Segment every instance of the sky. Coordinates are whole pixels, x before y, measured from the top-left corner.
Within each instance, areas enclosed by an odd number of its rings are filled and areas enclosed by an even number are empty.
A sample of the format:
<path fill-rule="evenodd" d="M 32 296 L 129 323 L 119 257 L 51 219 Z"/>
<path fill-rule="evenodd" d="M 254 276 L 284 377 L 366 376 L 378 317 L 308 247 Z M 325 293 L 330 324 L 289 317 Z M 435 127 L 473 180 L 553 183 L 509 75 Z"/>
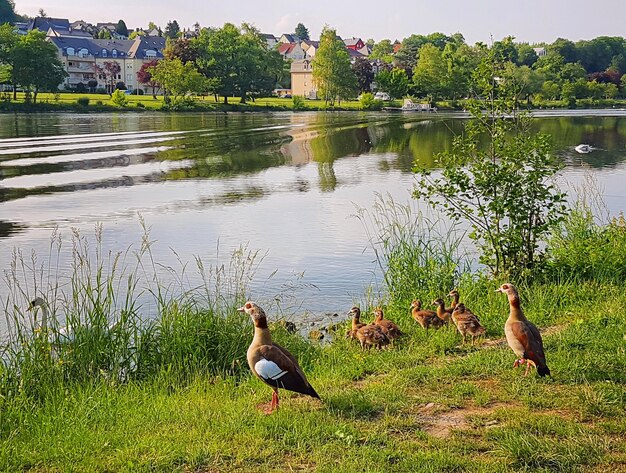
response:
<path fill-rule="evenodd" d="M 16 12 L 34 17 L 42 7 L 48 16 L 66 18 L 72 21 L 81 19 L 92 23 L 125 21 L 128 28 L 146 27 L 150 21 L 164 27 L 168 21 L 176 19 L 182 28 L 190 27 L 197 21 L 202 26 L 220 27 L 227 22 L 239 25 L 243 22 L 252 23 L 263 32 L 279 36 L 283 33 L 292 33 L 300 21 L 308 28 L 312 39 L 318 39 L 324 24 L 334 28 L 342 38 L 349 37 L 400 40 L 412 34 L 425 34 L 440 32 L 447 34 L 462 33 L 469 44 L 481 41 L 487 43 L 512 35 L 518 42 L 549 43 L 560 37 L 575 41 L 603 36 L 626 36 L 626 0 L 541 0 L 401 0 L 390 2 L 367 0 L 356 2 L 340 2 L 336 0 L 316 0 L 312 2 L 277 0 L 175 0 L 109 0 L 102 2 L 77 2 L 73 0 L 15 0 Z"/>

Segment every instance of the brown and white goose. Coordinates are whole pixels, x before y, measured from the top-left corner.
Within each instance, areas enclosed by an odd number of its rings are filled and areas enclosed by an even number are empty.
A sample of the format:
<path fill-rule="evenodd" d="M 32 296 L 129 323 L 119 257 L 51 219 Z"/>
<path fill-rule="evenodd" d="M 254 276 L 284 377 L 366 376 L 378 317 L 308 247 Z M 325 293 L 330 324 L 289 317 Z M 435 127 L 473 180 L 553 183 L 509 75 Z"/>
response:
<path fill-rule="evenodd" d="M 439 328 L 445 323 L 438 317 L 436 312 L 429 310 L 421 310 L 421 300 L 413 300 L 411 304 L 411 315 L 423 328 L 427 330 L 431 327 L 435 328 Z"/>
<path fill-rule="evenodd" d="M 480 323 L 477 317 L 472 312 L 465 308 L 463 303 L 456 304 L 456 306 L 452 314 L 452 320 L 463 338 L 464 343 L 467 335 L 471 336 L 473 345 L 475 337 L 486 334 L 485 328 Z"/>
<path fill-rule="evenodd" d="M 274 389 L 269 413 L 279 407 L 278 389 L 281 388 L 311 396 L 319 399 L 319 396 L 310 384 L 295 358 L 286 349 L 272 342 L 265 312 L 255 303 L 250 301 L 237 310 L 249 314 L 254 324 L 254 337 L 247 351 L 247 360 L 251 370 L 259 378 Z"/>
<path fill-rule="evenodd" d="M 517 367 L 526 363 L 525 377 L 527 375 L 531 366 L 537 367 L 537 371 L 540 376 L 550 375 L 550 371 L 546 363 L 542 339 L 539 330 L 525 316 L 521 308 L 517 289 L 512 284 L 506 283 L 500 286 L 496 291 L 501 292 L 507 295 L 510 307 L 510 313 L 505 325 L 505 333 L 507 342 L 510 347 L 519 358 L 514 363 L 513 367 Z"/>
<path fill-rule="evenodd" d="M 380 307 L 374 310 L 375 319 L 374 323 L 382 328 L 383 332 L 391 340 L 398 338 L 404 334 L 399 328 L 396 324 L 389 320 L 384 318 L 383 310 Z"/>

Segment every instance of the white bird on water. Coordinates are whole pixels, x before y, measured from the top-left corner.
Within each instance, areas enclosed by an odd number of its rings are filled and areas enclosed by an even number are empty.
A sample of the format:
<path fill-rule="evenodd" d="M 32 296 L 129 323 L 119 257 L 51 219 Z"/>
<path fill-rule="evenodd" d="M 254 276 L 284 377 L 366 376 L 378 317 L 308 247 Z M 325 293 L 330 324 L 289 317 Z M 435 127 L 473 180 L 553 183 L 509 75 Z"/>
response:
<path fill-rule="evenodd" d="M 590 153 L 590 152 L 595 150 L 597 148 L 592 147 L 591 145 L 585 144 L 579 144 L 574 148 L 576 152 L 580 153 L 581 154 L 585 154 Z"/>

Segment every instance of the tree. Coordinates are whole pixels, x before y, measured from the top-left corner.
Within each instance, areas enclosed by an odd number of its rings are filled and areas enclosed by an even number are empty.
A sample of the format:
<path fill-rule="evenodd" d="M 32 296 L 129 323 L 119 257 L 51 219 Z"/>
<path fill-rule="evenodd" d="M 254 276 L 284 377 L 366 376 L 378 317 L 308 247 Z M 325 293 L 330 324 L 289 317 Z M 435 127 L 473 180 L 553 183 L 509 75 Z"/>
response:
<path fill-rule="evenodd" d="M 335 30 L 325 26 L 321 34 L 319 47 L 312 61 L 312 69 L 313 81 L 317 87 L 319 93 L 324 99 L 326 103 L 333 106 L 336 100 L 342 98 L 348 98 L 357 91 L 357 80 L 351 67 L 349 56 L 342 41 L 338 40 Z"/>
<path fill-rule="evenodd" d="M 385 70 L 380 72 L 376 77 L 377 89 L 381 91 L 386 92 L 393 98 L 399 98 L 404 96 L 408 93 L 409 85 L 409 80 L 405 69 L 399 68 L 395 68 L 390 71 Z"/>
<path fill-rule="evenodd" d="M 137 73 L 137 78 L 138 82 L 152 88 L 152 95 L 155 100 L 157 91 L 161 88 L 160 84 L 153 78 L 152 73 L 154 69 L 158 64 L 158 60 L 155 59 L 147 63 L 142 64 L 141 68 Z"/>
<path fill-rule="evenodd" d="M 419 51 L 419 59 L 413 73 L 413 83 L 417 94 L 424 96 L 428 95 L 432 96 L 435 100 L 444 95 L 445 91 L 446 79 L 448 71 L 447 65 L 442 55 L 442 51 L 432 44 L 426 43 Z"/>
<path fill-rule="evenodd" d="M 146 34 L 144 31 L 140 30 L 134 30 L 136 31 L 132 31 L 128 37 L 128 39 L 132 40 L 138 37 L 139 36 L 145 36 Z"/>
<path fill-rule="evenodd" d="M 110 96 L 115 89 L 115 85 L 121 72 L 121 67 L 119 63 L 115 61 L 105 61 L 102 66 L 96 64 L 96 70 L 99 76 L 104 80 L 106 91 Z"/>
<path fill-rule="evenodd" d="M 5 23 L 12 23 L 21 19 L 15 12 L 15 4 L 13 0 L 0 0 L 0 24 Z"/>
<path fill-rule="evenodd" d="M 163 51 L 163 54 L 166 59 L 172 59 L 179 58 L 183 63 L 190 62 L 195 62 L 198 58 L 199 54 L 194 41 L 184 38 L 178 38 L 174 39 L 166 38 L 166 46 Z"/>
<path fill-rule="evenodd" d="M 390 64 L 393 60 L 393 46 L 392 42 L 388 39 L 384 39 L 379 42 L 374 44 L 370 56 L 371 59 L 380 59 L 385 62 Z"/>
<path fill-rule="evenodd" d="M 298 24 L 295 29 L 295 35 L 301 40 L 309 40 L 310 38 L 308 29 L 302 23 L 298 23 Z"/>
<path fill-rule="evenodd" d="M 435 156 L 441 170 L 437 176 L 427 169 L 418 169 L 418 180 L 414 192 L 415 198 L 424 198 L 434 207 L 440 209 L 455 221 L 466 221 L 471 229 L 470 236 L 481 249 L 480 261 L 488 267 L 494 275 L 517 278 L 536 268 L 542 262 L 543 244 L 551 227 L 560 221 L 565 211 L 565 195 L 556 188 L 553 179 L 563 163 L 550 153 L 550 137 L 532 132 L 530 115 L 517 112 L 514 98 L 505 81 L 496 79 L 502 77 L 504 64 L 498 51 L 491 49 L 473 75 L 474 87 L 484 100 L 470 99 L 466 106 L 472 117 L 462 134 L 454 138 L 452 152 Z"/>
<path fill-rule="evenodd" d="M 210 80 L 209 84 L 214 93 L 221 95 L 227 104 L 229 96 L 238 95 L 244 104 L 249 96 L 254 97 L 264 95 L 269 95 L 276 85 L 278 79 L 282 72 L 284 62 L 277 51 L 268 49 L 258 30 L 245 23 L 239 28 L 227 22 L 222 28 L 214 29 L 203 29 L 198 37 L 191 41 L 199 54 L 196 63 L 201 73 Z"/>
<path fill-rule="evenodd" d="M 58 58 L 58 52 L 56 46 L 46 40 L 46 33 L 36 30 L 31 30 L 17 41 L 13 49 L 12 82 L 19 85 L 33 92 L 33 102 L 36 102 L 38 92 L 42 90 L 56 90 L 67 76 L 64 68 Z"/>
<path fill-rule="evenodd" d="M 120 35 L 125 37 L 129 37 L 129 32 L 127 27 L 125 23 L 122 19 L 120 19 L 117 24 L 115 30 L 116 33 Z"/>
<path fill-rule="evenodd" d="M 181 60 L 177 58 L 170 60 L 166 59 L 159 61 L 156 66 L 149 69 L 152 79 L 163 87 L 167 94 L 173 95 L 175 99 L 188 93 L 199 94 L 203 92 L 206 86 L 206 82 L 203 76 L 197 71 L 192 63 L 187 63 L 183 64 Z"/>
<path fill-rule="evenodd" d="M 352 69 L 357 79 L 358 87 L 360 92 L 367 92 L 371 91 L 371 85 L 373 81 L 374 77 L 372 66 L 369 60 L 365 58 L 357 58 L 352 66 Z"/>
<path fill-rule="evenodd" d="M 175 20 L 171 21 L 169 21 L 166 26 L 164 33 L 165 37 L 172 39 L 173 39 L 177 38 L 180 32 L 180 28 L 178 22 Z"/>
<path fill-rule="evenodd" d="M 536 61 L 537 61 L 538 57 L 534 49 L 528 44 L 523 43 L 517 45 L 517 59 L 516 64 L 520 66 L 527 66 L 532 67 Z"/>
<path fill-rule="evenodd" d="M 110 31 L 106 28 L 102 28 L 98 33 L 97 35 L 97 39 L 112 39 Z"/>
<path fill-rule="evenodd" d="M 89 88 L 91 93 L 94 93 L 96 88 L 98 85 L 98 81 L 94 79 L 92 79 L 88 81 L 87 85 Z"/>

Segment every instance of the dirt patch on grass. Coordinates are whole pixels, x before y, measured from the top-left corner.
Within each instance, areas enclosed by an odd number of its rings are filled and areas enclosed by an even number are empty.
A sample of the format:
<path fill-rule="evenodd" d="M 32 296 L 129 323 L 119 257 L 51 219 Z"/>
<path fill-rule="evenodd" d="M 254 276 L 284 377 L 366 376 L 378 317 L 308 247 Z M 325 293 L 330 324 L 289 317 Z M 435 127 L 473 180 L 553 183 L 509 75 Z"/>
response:
<path fill-rule="evenodd" d="M 469 419 L 474 416 L 487 416 L 499 408 L 507 405 L 503 403 L 495 403 L 487 407 L 471 406 L 450 410 L 441 410 L 442 406 L 434 403 L 428 403 L 419 410 L 418 415 L 418 420 L 422 426 L 422 430 L 433 437 L 443 439 L 450 437 L 453 431 L 460 431 L 469 429 L 472 425 Z M 499 421 L 488 421 L 484 427 L 489 428 L 498 425 Z"/>

